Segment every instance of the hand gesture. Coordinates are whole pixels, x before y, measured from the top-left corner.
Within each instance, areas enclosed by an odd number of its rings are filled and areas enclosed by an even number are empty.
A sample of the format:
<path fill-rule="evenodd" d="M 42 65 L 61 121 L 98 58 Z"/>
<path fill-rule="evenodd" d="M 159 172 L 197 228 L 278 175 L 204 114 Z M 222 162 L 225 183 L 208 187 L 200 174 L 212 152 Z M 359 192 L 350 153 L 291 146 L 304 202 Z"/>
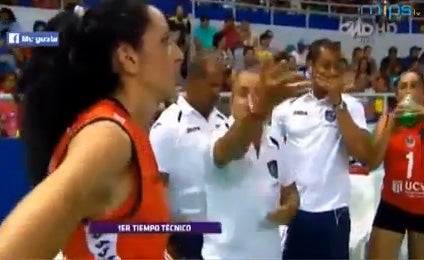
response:
<path fill-rule="evenodd" d="M 272 110 L 272 108 L 288 98 L 298 96 L 305 93 L 311 85 L 310 81 L 306 79 L 303 75 L 299 75 L 297 72 L 287 71 L 286 61 L 279 63 L 275 63 L 271 60 L 265 60 L 259 75 L 259 81 L 256 87 L 251 89 L 250 95 L 250 106 L 252 111 L 256 113 L 267 113 Z"/>
<path fill-rule="evenodd" d="M 346 89 L 350 87 L 354 86 L 354 77 L 353 73 L 345 72 L 341 74 L 330 78 L 318 73 L 315 77 L 315 79 L 318 85 L 326 90 L 328 94 L 327 94 L 330 101 L 333 105 L 338 105 L 342 101 L 341 98 L 341 93 Z"/>

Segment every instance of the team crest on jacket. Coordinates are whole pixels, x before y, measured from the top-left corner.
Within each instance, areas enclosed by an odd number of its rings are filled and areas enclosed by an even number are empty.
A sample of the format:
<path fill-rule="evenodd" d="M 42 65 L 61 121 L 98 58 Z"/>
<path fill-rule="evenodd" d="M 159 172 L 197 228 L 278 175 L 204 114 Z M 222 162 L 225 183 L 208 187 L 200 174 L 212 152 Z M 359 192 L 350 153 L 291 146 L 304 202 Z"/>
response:
<path fill-rule="evenodd" d="M 271 176 L 276 179 L 278 178 L 278 165 L 276 160 L 272 160 L 267 163 L 267 165 L 268 169 Z"/>
<path fill-rule="evenodd" d="M 407 136 L 405 139 L 406 146 L 409 148 L 413 148 L 415 145 L 415 140 L 413 136 Z"/>
<path fill-rule="evenodd" d="M 334 122 L 336 118 L 336 112 L 332 110 L 326 110 L 325 113 L 325 120 L 329 122 Z"/>

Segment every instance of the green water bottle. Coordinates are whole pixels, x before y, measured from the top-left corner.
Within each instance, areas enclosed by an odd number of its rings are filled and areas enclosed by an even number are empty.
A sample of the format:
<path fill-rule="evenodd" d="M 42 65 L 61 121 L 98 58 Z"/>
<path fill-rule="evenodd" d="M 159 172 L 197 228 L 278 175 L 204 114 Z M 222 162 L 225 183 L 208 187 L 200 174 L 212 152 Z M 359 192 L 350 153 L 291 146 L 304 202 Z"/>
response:
<path fill-rule="evenodd" d="M 421 116 L 420 109 L 419 105 L 416 103 L 412 95 L 411 94 L 407 94 L 403 99 L 399 105 L 402 107 L 401 111 L 395 115 L 396 121 L 397 121 L 399 125 L 406 127 L 412 127 L 416 125 L 419 121 Z"/>

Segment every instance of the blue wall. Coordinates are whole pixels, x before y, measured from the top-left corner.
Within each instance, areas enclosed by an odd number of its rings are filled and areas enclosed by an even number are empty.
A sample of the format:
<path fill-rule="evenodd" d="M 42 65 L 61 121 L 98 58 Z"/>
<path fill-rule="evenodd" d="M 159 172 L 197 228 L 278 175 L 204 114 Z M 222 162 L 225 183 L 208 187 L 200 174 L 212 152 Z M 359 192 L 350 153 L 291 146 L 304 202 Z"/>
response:
<path fill-rule="evenodd" d="M 0 221 L 2 221 L 9 212 L 16 204 L 30 189 L 27 180 L 24 158 L 24 148 L 22 142 L 18 139 L 0 139 Z"/>

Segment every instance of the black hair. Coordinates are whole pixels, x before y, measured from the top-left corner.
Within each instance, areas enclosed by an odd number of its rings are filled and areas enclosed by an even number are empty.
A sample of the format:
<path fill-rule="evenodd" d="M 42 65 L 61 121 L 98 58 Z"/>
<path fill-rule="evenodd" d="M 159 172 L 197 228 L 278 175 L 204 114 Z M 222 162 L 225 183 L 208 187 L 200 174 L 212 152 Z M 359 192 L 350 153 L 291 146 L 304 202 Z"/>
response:
<path fill-rule="evenodd" d="M 370 45 L 366 45 L 363 49 L 365 50 L 372 49 L 372 47 Z"/>
<path fill-rule="evenodd" d="M 253 46 L 244 46 L 243 49 L 243 56 L 245 56 L 249 51 L 253 51 L 254 53 L 255 49 Z"/>
<path fill-rule="evenodd" d="M 43 180 L 48 170 L 48 165 L 53 152 L 61 137 L 79 114 L 100 100 L 108 97 L 117 89 L 119 81 L 119 74 L 114 71 L 112 63 L 113 53 L 119 42 L 125 42 L 138 49 L 141 45 L 140 40 L 150 22 L 147 10 L 147 5 L 138 0 L 106 0 L 85 13 L 82 19 L 71 10 L 63 11 L 51 19 L 47 24 L 47 30 L 59 32 L 59 46 L 54 48 L 41 47 L 34 49 L 33 54 L 18 84 L 20 89 L 26 89 L 23 107 L 22 137 L 26 146 L 28 166 L 31 180 L 34 185 Z"/>
<path fill-rule="evenodd" d="M 0 14 L 6 14 L 8 16 L 7 21 L 9 23 L 14 23 L 18 20 L 17 19 L 15 15 L 11 9 L 9 8 L 1 8 L 0 10 Z"/>
<path fill-rule="evenodd" d="M 291 57 L 288 53 L 284 51 L 281 51 L 277 53 L 273 56 L 275 62 L 280 62 L 284 60 L 285 61 L 289 61 L 290 57 Z"/>
<path fill-rule="evenodd" d="M 222 31 L 215 33 L 213 36 L 213 47 L 217 48 L 219 44 L 219 43 L 225 36 L 223 32 Z"/>
<path fill-rule="evenodd" d="M 41 27 L 45 28 L 43 29 L 44 31 L 47 25 L 47 23 L 43 21 L 39 20 L 38 20 L 34 22 L 33 26 L 33 30 L 34 32 L 38 30 L 37 29 L 40 27 Z"/>
<path fill-rule="evenodd" d="M 311 45 L 310 44 L 307 60 L 309 60 L 313 63 L 317 62 L 316 61 L 320 56 L 321 52 L 321 48 L 331 49 L 335 49 L 335 45 L 334 42 L 329 39 L 325 38 L 314 41 Z"/>

